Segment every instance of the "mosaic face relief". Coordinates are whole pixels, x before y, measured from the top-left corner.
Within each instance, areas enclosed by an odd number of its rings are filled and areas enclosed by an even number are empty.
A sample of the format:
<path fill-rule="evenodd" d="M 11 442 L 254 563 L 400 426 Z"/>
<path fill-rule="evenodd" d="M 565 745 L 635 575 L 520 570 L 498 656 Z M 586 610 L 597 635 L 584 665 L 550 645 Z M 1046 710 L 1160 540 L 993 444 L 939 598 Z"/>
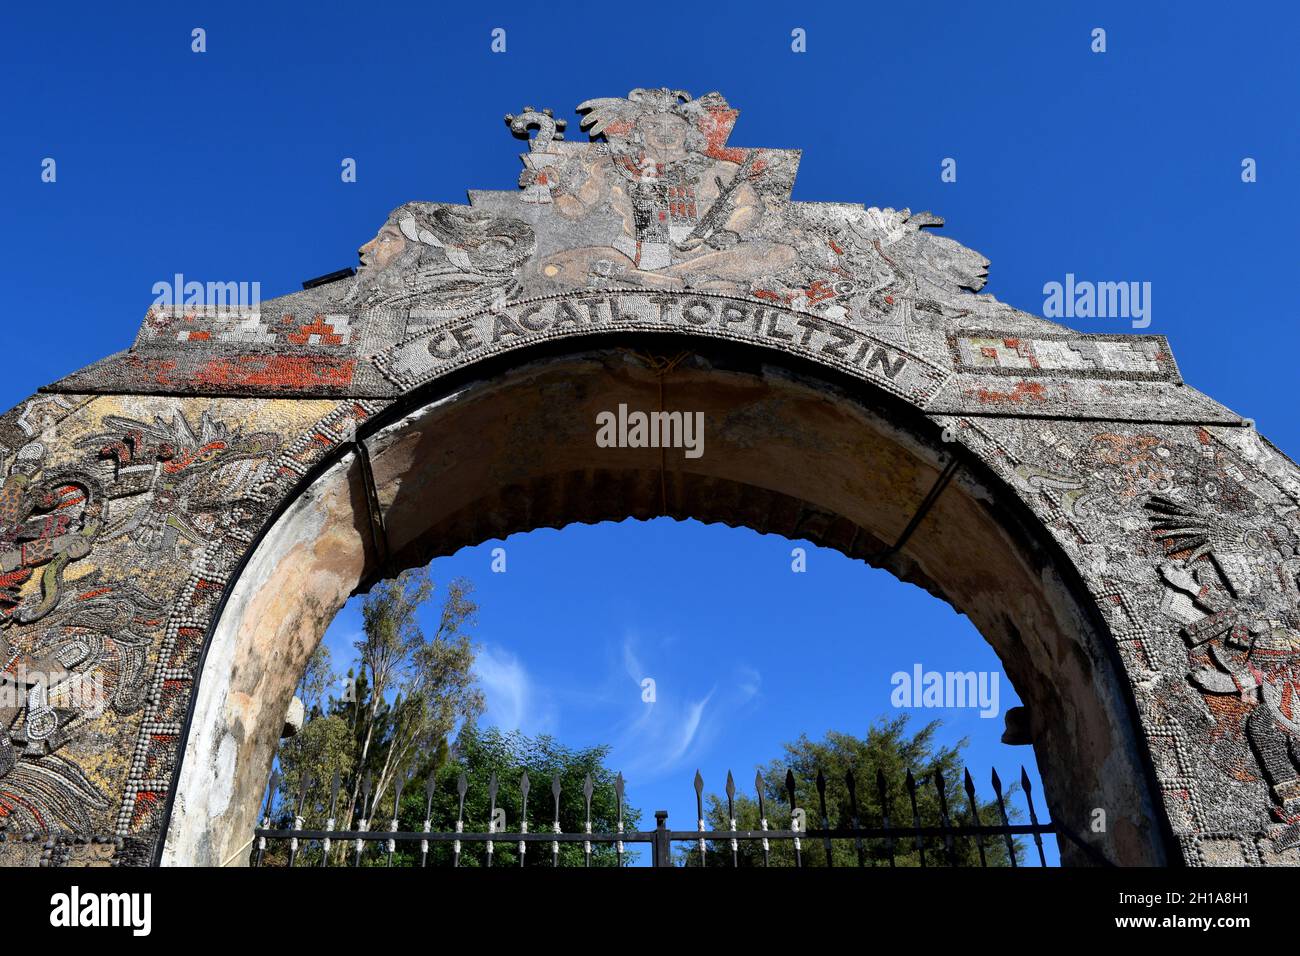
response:
<path fill-rule="evenodd" d="M 1186 863 L 1300 863 L 1300 473 L 1241 417 L 1185 384 L 1163 335 L 1083 335 L 982 295 L 989 261 L 934 231 L 944 223 L 931 213 L 790 200 L 800 152 L 730 145 L 737 113 L 721 95 L 645 89 L 579 104 L 581 142 L 551 112 L 527 108 L 505 118 L 509 132 L 528 141 L 516 189 L 472 191 L 466 207 L 413 201 L 394 210 L 362 250 L 356 275 L 262 303 L 259 309 L 153 308 L 130 349 L 69 375 L 0 418 L 0 669 L 11 692 L 0 705 L 0 861 L 152 863 L 163 835 L 202 649 L 241 559 L 311 469 L 402 395 L 453 370 L 544 341 L 631 330 L 728 340 L 819 363 L 884 390 L 924 413 L 965 453 L 983 462 L 1026 504 L 1078 571 L 1121 658 L 1170 828 Z"/>

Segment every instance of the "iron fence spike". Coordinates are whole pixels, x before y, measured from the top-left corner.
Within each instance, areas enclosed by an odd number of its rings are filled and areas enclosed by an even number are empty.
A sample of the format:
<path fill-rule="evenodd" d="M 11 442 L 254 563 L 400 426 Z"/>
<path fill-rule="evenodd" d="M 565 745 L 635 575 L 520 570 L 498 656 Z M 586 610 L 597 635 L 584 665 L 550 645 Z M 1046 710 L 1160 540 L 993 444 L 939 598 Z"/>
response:
<path fill-rule="evenodd" d="M 955 866 L 956 862 L 955 847 L 951 832 L 946 790 L 946 785 L 941 768 L 936 767 L 934 775 L 940 812 L 940 820 L 946 850 L 950 865 Z"/>
<path fill-rule="evenodd" d="M 965 789 L 968 799 L 969 807 L 973 823 L 977 830 L 983 825 L 979 815 L 979 809 L 973 781 L 968 768 L 965 768 Z M 985 838 L 982 832 L 976 832 L 976 843 L 981 867 L 987 867 L 987 861 L 985 847 Z"/>
<path fill-rule="evenodd" d="M 1046 866 L 1043 843 L 1038 827 L 1038 820 L 1032 798 L 1032 787 L 1026 771 L 1022 764 L 1021 771 L 1021 782 L 1024 789 L 1031 822 L 1034 827 L 1033 836 L 1041 867 Z"/>
<path fill-rule="evenodd" d="M 816 776 L 815 783 L 818 793 L 819 806 L 822 829 L 829 831 L 830 823 L 827 810 L 826 795 L 826 781 L 824 773 L 819 766 Z M 833 867 L 833 848 L 829 836 L 823 836 L 823 844 L 827 867 Z"/>
<path fill-rule="evenodd" d="M 267 798 L 264 817 L 269 819 L 271 813 L 275 795 L 278 790 L 280 782 L 280 775 L 278 770 L 273 770 L 268 782 Z"/>
<path fill-rule="evenodd" d="M 1020 829 L 1034 838 L 1040 865 L 1046 865 L 1042 834 L 1052 832 L 1052 822 L 1039 823 L 1032 797 L 1033 784 L 1024 765 L 1021 769 L 1021 781 L 1026 793 L 1030 826 L 1012 827 L 1005 803 L 1005 791 L 997 769 L 991 767 L 989 779 L 997 799 L 984 806 L 979 801 L 978 789 L 969 766 L 960 767 L 961 781 L 954 780 L 954 794 L 948 794 L 946 786 L 956 770 L 947 771 L 941 766 L 925 767 L 919 775 L 911 767 L 905 770 L 906 791 L 911 797 L 911 828 L 894 818 L 890 794 L 891 779 L 878 764 L 874 775 L 879 795 L 880 828 L 870 820 L 876 813 L 867 794 L 857 794 L 857 767 L 846 767 L 841 777 L 848 797 L 842 804 L 843 794 L 833 795 L 839 819 L 832 830 L 827 797 L 828 777 L 824 768 L 809 768 L 810 776 L 803 785 L 789 765 L 782 781 L 791 812 L 793 835 L 768 836 L 773 823 L 766 818 L 766 785 L 763 769 L 757 768 L 753 778 L 761 833 L 743 837 L 736 816 L 736 778 L 728 768 L 724 785 L 728 820 L 721 825 L 734 831 L 701 850 L 700 865 L 709 865 L 710 855 L 730 842 L 733 867 L 739 865 L 739 841 L 762 839 L 762 865 L 769 865 L 768 841 L 794 841 L 795 865 L 802 866 L 799 840 L 820 839 L 826 851 L 826 865 L 845 864 L 853 857 L 838 858 L 833 855 L 834 841 L 853 841 L 858 866 L 872 865 L 866 858 L 875 854 L 867 847 L 882 839 L 882 853 L 892 867 L 901 844 L 913 842 L 922 867 L 943 863 L 960 866 L 958 850 L 965 854 L 967 841 L 974 842 L 980 867 L 1000 862 L 1000 858 L 988 859 L 989 838 L 1005 844 L 1008 865 L 1020 866 L 1013 831 Z M 326 808 L 322 790 L 326 776 L 300 771 L 298 793 L 291 796 L 282 774 L 273 766 L 268 782 L 266 813 L 268 817 L 277 797 L 286 797 L 279 812 L 294 817 L 293 833 L 267 839 L 292 839 L 301 846 L 290 848 L 289 865 L 302 865 L 304 848 L 325 840 L 308 837 L 312 827 L 298 824 L 297 819 L 315 820 Z M 618 834 L 592 831 L 593 796 L 597 785 L 594 772 L 585 773 L 582 790 L 586 799 L 586 833 L 583 857 L 589 867 L 597 862 L 591 848 L 607 844 L 617 845 L 619 866 L 625 862 L 621 843 L 626 805 L 626 779 L 620 770 L 610 782 L 617 797 Z M 500 818 L 501 812 L 512 812 L 500 803 L 508 782 L 497 772 L 491 772 L 487 790 L 490 799 L 492 823 L 485 832 L 466 833 L 461 827 L 466 808 L 468 786 L 467 771 L 459 771 L 455 786 L 461 800 L 455 834 L 437 834 L 441 837 L 471 838 L 471 845 L 500 839 L 501 834 L 513 832 Z M 939 826 L 922 825 L 918 795 L 932 781 L 935 786 Z M 403 801 L 416 777 L 408 771 L 392 778 L 393 818 L 398 818 Z M 701 832 L 690 836 L 693 842 L 708 844 L 702 803 L 704 778 L 701 769 L 695 770 L 693 779 Z M 531 772 L 522 767 L 518 783 L 521 801 L 520 830 L 528 834 L 528 800 L 531 795 Z M 365 809 L 362 819 L 380 812 L 383 791 L 376 791 L 376 774 L 366 773 L 363 778 L 365 800 L 374 804 Z M 799 786 L 814 783 L 814 794 L 802 794 L 804 800 L 817 799 L 820 811 L 820 830 L 809 818 L 812 808 L 800 806 Z M 554 833 L 559 834 L 560 798 L 564 788 L 560 772 L 554 771 L 550 782 L 555 805 Z M 436 792 L 437 768 L 428 771 L 424 782 L 427 800 L 425 820 L 432 818 L 432 802 Z M 332 820 L 344 775 L 331 770 L 329 815 L 323 818 Z M 559 848 L 566 840 L 559 837 L 552 844 L 552 864 L 559 866 Z M 527 837 L 519 841 L 518 866 L 524 864 Z M 454 847 L 452 866 L 459 866 L 464 858 L 458 845 Z M 359 866 L 366 855 L 359 848 L 352 863 Z M 390 838 L 388 864 L 397 866 Z M 417 866 L 424 865 L 428 857 L 427 848 L 418 858 Z M 711 811 L 721 817 L 720 795 Z M 863 765 L 864 783 L 870 779 L 870 767 Z M 331 865 L 322 853 L 319 866 Z M 963 790 L 968 802 L 964 806 L 960 800 Z M 779 785 L 774 788 L 773 796 L 781 796 Z M 262 865 L 260 852 L 253 865 Z M 383 843 L 370 843 L 372 851 Z M 490 849 L 487 866 L 493 862 Z M 900 807 L 898 812 L 905 817 L 906 811 Z M 801 848 L 805 857 L 809 846 Z"/>
<path fill-rule="evenodd" d="M 857 801 L 856 786 L 856 778 L 852 768 L 847 768 L 845 775 L 845 783 L 849 797 L 850 821 L 851 826 L 854 831 L 854 843 L 859 867 L 865 866 L 865 850 L 861 836 L 856 831 L 860 830 L 861 823 Z"/>
<path fill-rule="evenodd" d="M 331 792 L 327 820 L 331 820 L 335 818 L 338 804 L 338 796 L 341 784 L 341 776 L 340 772 L 337 768 L 334 772 L 331 785 Z M 322 856 L 322 865 L 325 865 L 325 858 Z"/>
<path fill-rule="evenodd" d="M 1018 868 L 1018 862 L 1015 844 L 1009 831 L 1010 821 L 1006 808 L 1000 779 L 995 767 L 991 773 L 991 782 L 995 792 L 999 813 L 1003 828 L 1003 836 L 1011 868 Z"/>
<path fill-rule="evenodd" d="M 895 844 L 893 836 L 888 834 L 891 825 L 890 816 L 890 802 L 887 795 L 887 782 L 882 768 L 877 766 L 876 782 L 881 809 L 883 827 L 887 831 L 886 846 L 890 868 L 896 867 Z"/>
<path fill-rule="evenodd" d="M 906 775 L 905 782 L 911 806 L 914 836 L 914 843 L 921 867 L 927 867 L 924 841 L 920 832 L 920 819 L 916 791 L 916 782 L 911 769 L 909 768 Z"/>

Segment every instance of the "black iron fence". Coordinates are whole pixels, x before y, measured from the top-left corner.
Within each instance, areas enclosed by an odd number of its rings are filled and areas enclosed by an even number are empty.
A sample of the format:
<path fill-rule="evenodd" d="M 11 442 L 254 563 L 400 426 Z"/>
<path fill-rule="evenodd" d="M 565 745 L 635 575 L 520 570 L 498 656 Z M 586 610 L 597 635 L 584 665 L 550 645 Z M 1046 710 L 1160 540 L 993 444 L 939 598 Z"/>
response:
<path fill-rule="evenodd" d="M 500 789 L 495 771 L 488 782 L 486 830 L 466 826 L 467 775 L 462 772 L 454 783 L 457 811 L 453 829 L 433 828 L 436 774 L 431 773 L 424 783 L 424 822 L 421 830 L 402 830 L 398 818 L 376 821 L 371 779 L 364 781 L 351 828 L 338 828 L 340 778 L 333 778 L 327 814 L 323 803 L 308 814 L 307 797 L 313 781 L 304 777 L 296 800 L 271 813 L 280 782 L 273 772 L 261 824 L 254 832 L 252 865 L 372 866 L 429 865 L 431 852 L 452 866 L 493 866 L 494 859 L 509 855 L 508 866 L 561 865 L 561 847 L 581 846 L 581 865 L 629 865 L 637 854 L 628 847 L 647 848 L 651 866 L 911 866 L 1018 865 L 1033 861 L 1020 837 L 1032 837 L 1038 865 L 1047 866 L 1042 835 L 1053 834 L 1071 841 L 1095 864 L 1108 862 L 1066 828 L 1038 818 L 1029 778 L 1022 767 L 1020 784 L 1029 822 L 1012 822 L 1022 815 L 1012 807 L 995 770 L 990 777 L 995 800 L 981 804 L 968 769 L 963 775 L 964 805 L 950 807 L 950 792 L 940 770 L 917 779 L 909 770 L 904 778 L 902 814 L 896 813 L 896 794 L 880 770 L 876 771 L 873 820 L 859 812 L 859 781 L 848 771 L 835 801 L 839 819 L 832 825 L 825 775 L 815 774 L 816 807 L 799 806 L 795 773 L 787 770 L 778 807 L 761 775 L 756 775 L 754 798 L 741 797 L 752 826 L 740 822 L 734 778 L 728 772 L 724 798 L 712 797 L 706 812 L 703 779 L 697 771 L 694 782 L 697 811 L 694 830 L 669 829 L 667 811 L 656 811 L 654 830 L 625 830 L 625 785 L 621 773 L 612 782 L 615 809 L 613 829 L 593 830 L 592 799 L 596 786 L 588 773 L 582 787 L 585 817 L 580 828 L 565 830 L 561 818 L 561 780 L 558 774 L 550 780 L 552 812 L 549 829 L 529 831 L 531 779 L 525 770 L 519 781 L 516 826 L 509 826 L 507 807 L 498 804 Z M 405 780 L 394 784 L 392 806 L 400 808 Z M 324 822 L 314 829 L 305 825 L 307 815 Z M 723 828 L 713 825 L 725 815 Z"/>

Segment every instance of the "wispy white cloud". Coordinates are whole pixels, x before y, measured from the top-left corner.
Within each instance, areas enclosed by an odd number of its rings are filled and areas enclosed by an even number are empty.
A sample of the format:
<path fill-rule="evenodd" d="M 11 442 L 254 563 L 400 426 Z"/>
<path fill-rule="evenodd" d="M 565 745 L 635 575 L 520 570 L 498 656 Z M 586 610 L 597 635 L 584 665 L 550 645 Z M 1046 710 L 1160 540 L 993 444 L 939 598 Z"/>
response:
<path fill-rule="evenodd" d="M 473 668 L 473 672 L 486 697 L 485 723 L 507 730 L 517 730 L 531 737 L 541 733 L 554 733 L 557 720 L 550 694 L 535 681 L 520 658 L 506 649 L 489 644 L 480 646 Z"/>
<path fill-rule="evenodd" d="M 736 691 L 747 700 L 757 696 L 761 691 L 761 673 L 756 669 L 747 665 L 740 665 L 737 669 L 737 678 Z"/>
<path fill-rule="evenodd" d="M 748 665 L 738 665 L 730 680 L 722 685 L 716 684 L 703 693 L 689 687 L 676 668 L 665 667 L 656 677 L 654 664 L 647 668 L 642 663 L 635 638 L 628 637 L 623 642 L 622 655 L 624 670 L 634 686 L 628 688 L 624 709 L 628 715 L 619 726 L 610 760 L 630 776 L 652 779 L 675 772 L 691 761 L 700 759 L 729 722 L 737 719 L 760 692 L 761 674 Z M 642 698 L 642 681 L 648 677 L 655 681 L 655 701 L 646 703 Z"/>

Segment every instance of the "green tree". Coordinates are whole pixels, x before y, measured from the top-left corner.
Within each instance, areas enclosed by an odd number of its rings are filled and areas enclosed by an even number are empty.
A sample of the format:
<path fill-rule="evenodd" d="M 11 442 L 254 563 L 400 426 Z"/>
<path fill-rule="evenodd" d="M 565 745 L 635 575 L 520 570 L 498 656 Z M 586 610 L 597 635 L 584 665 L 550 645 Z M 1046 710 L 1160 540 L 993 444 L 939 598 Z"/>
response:
<path fill-rule="evenodd" d="M 826 810 L 831 829 L 850 826 L 853 814 L 846 776 L 850 770 L 854 774 L 859 827 L 882 827 L 883 809 L 877 782 L 877 769 L 884 774 L 891 827 L 910 827 L 913 821 L 910 799 L 904 780 L 910 769 L 916 782 L 917 810 L 922 826 L 939 826 L 941 817 L 934 773 L 942 773 L 950 823 L 955 826 L 971 823 L 960 752 L 969 742 L 964 738 L 954 747 L 938 747 L 933 740 L 941 722 L 933 721 L 912 734 L 907 731 L 908 716 L 904 714 L 893 720 L 880 720 L 870 727 L 865 738 L 831 731 L 819 742 L 804 735 L 783 746 L 785 756 L 759 769 L 768 829 L 790 829 L 791 816 L 786 786 L 787 771 L 794 773 L 796 806 L 805 810 L 807 828 L 822 828 L 820 797 L 815 784 L 819 770 L 826 779 Z M 736 780 L 735 817 L 738 830 L 760 830 L 760 816 L 752 779 Z M 705 799 L 706 826 L 715 830 L 731 830 L 725 795 L 709 793 Z M 857 866 L 859 857 L 854 840 L 832 840 L 832 860 L 836 867 Z M 979 866 L 978 848 L 973 837 L 952 838 L 958 866 Z M 827 865 L 822 839 L 801 839 L 802 865 L 812 868 Z M 866 865 L 888 865 L 889 851 L 885 839 L 863 839 L 862 848 Z M 920 866 L 920 859 L 913 837 L 893 841 L 896 866 Z M 732 854 L 728 841 L 707 842 L 704 865 L 732 866 Z M 926 837 L 923 842 L 927 865 L 950 865 L 943 837 Z M 770 841 L 770 866 L 793 866 L 794 848 L 790 840 Z M 977 782 L 977 803 L 981 824 L 1002 823 L 996 801 L 980 802 L 978 794 L 990 792 L 987 783 Z M 739 840 L 738 853 L 740 866 L 763 866 L 762 843 Z M 1010 865 L 1002 837 L 984 840 L 988 866 Z M 677 849 L 679 865 L 700 866 L 699 850 L 694 844 Z M 1008 800 L 1008 813 L 1014 820 L 1019 816 Z M 1017 853 L 1024 853 L 1021 843 L 1016 840 Z"/>
<path fill-rule="evenodd" d="M 299 683 L 298 696 L 303 702 L 308 719 L 323 711 L 327 704 L 327 691 L 335 679 L 332 664 L 331 654 L 327 646 L 322 642 L 317 647 L 310 658 Z"/>
<path fill-rule="evenodd" d="M 341 780 L 349 779 L 355 763 L 355 744 L 353 735 L 344 718 L 335 714 L 318 716 L 307 722 L 299 733 L 283 742 L 279 754 L 280 802 L 291 818 L 298 805 L 304 773 L 308 776 L 309 783 L 304 813 L 314 823 L 323 824 L 329 808 L 333 777 L 337 773 Z"/>
<path fill-rule="evenodd" d="M 333 804 L 337 829 L 350 829 L 359 822 L 355 814 L 363 810 L 373 829 L 392 819 L 395 781 L 417 767 L 446 761 L 447 741 L 458 727 L 471 727 L 484 708 L 484 698 L 471 672 L 476 652 L 469 635 L 477 610 L 470 583 L 460 578 L 448 584 L 431 634 L 424 630 L 417 614 L 435 593 L 426 568 L 409 571 L 377 585 L 362 603 L 364 637 L 356 643 L 358 668 L 348 671 L 347 692 L 340 699 L 328 698 L 328 689 L 335 679 L 328 651 L 322 646 L 310 658 L 298 690 L 310 714 L 299 734 L 283 743 L 279 757 L 280 782 L 274 814 L 277 827 L 289 827 L 298 809 L 304 776 L 310 781 L 302 812 L 307 828 L 324 826 Z M 336 865 L 346 861 L 348 849 L 338 845 L 331 859 Z M 288 853 L 277 846 L 265 859 L 270 866 Z M 336 773 L 342 783 L 336 802 L 331 792 Z M 370 781 L 369 798 L 362 807 L 360 796 L 366 781 Z M 319 849 L 304 848 L 301 859 L 307 859 Z"/>
<path fill-rule="evenodd" d="M 557 774 L 561 783 L 560 824 L 565 833 L 584 833 L 587 818 L 583 785 L 588 774 L 592 777 L 591 824 L 593 832 L 616 832 L 619 821 L 614 772 L 604 764 L 609 751 L 607 745 L 574 750 L 545 735 L 535 737 L 494 729 L 480 730 L 471 726 L 460 731 L 453 754 L 436 755 L 415 773 L 404 786 L 398 824 L 403 830 L 418 831 L 424 828 L 426 801 L 425 781 L 436 764 L 436 782 L 431 817 L 432 831 L 455 832 L 459 809 L 458 778 L 464 772 L 467 784 L 463 815 L 464 831 L 487 832 L 490 816 L 489 781 L 494 771 L 498 780 L 497 806 L 505 810 L 507 832 L 519 832 L 521 813 L 521 778 L 526 769 L 530 779 L 527 820 L 529 833 L 552 833 L 555 810 L 551 781 Z M 519 867 L 517 843 L 498 841 L 494 845 L 493 866 Z M 525 857 L 526 866 L 552 866 L 551 843 L 529 843 Z M 463 842 L 460 866 L 485 866 L 486 844 Z M 583 866 L 584 858 L 582 843 L 560 843 L 560 866 Z M 592 866 L 616 866 L 616 850 L 611 844 L 592 844 Z M 451 865 L 453 849 L 450 843 L 434 842 L 430 849 L 428 865 Z M 419 863 L 419 844 L 399 845 L 393 865 Z M 622 820 L 626 831 L 639 827 L 640 810 L 624 805 Z M 372 850 L 369 855 L 376 866 L 386 860 L 383 853 Z M 636 852 L 630 848 L 624 854 L 624 866 L 636 858 Z"/>
<path fill-rule="evenodd" d="M 435 593 L 427 568 L 417 568 L 380 583 L 367 595 L 362 607 L 364 635 L 357 643 L 366 700 L 363 704 L 359 690 L 350 711 L 359 732 L 359 746 L 347 812 L 339 816 L 350 826 L 366 776 L 372 778 L 372 817 L 379 817 L 386 797 L 391 812 L 391 789 L 399 774 L 406 773 L 422 754 L 437 749 L 458 723 L 471 724 L 484 710 L 484 700 L 473 679 L 474 647 L 467 632 L 474 622 L 477 609 L 469 582 L 460 578 L 449 583 L 433 635 L 426 635 L 416 613 Z"/>

